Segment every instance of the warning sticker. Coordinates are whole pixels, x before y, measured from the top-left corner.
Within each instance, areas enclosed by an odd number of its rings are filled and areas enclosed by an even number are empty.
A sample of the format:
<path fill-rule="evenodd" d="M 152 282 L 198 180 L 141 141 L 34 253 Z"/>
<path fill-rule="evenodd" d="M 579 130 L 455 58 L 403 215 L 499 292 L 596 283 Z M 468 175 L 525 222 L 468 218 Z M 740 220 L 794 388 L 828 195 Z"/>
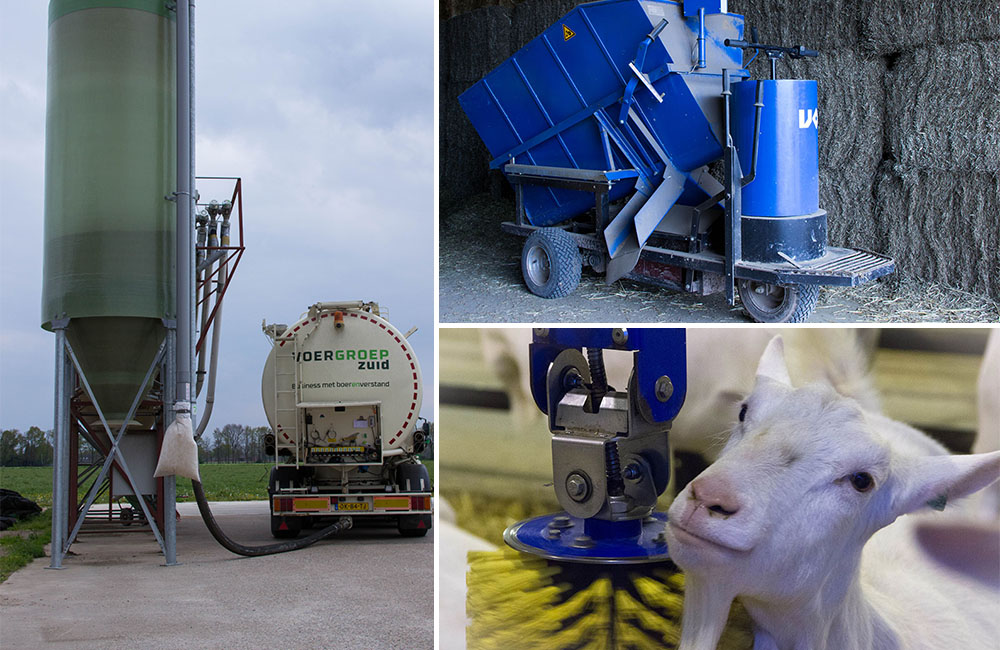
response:
<path fill-rule="evenodd" d="M 567 41 L 574 37 L 577 34 L 571 29 L 567 25 L 563 24 L 562 26 L 564 38 L 564 41 Z"/>

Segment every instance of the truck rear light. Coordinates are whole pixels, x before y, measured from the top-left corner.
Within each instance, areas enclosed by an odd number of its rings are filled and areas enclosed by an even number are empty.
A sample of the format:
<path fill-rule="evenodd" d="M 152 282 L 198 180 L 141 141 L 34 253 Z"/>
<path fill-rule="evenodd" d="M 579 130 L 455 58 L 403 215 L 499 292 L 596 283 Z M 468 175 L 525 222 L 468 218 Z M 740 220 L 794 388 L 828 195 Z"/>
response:
<path fill-rule="evenodd" d="M 289 497 L 274 497 L 273 502 L 273 508 L 275 513 L 282 512 L 291 512 L 293 509 L 293 499 Z"/>
<path fill-rule="evenodd" d="M 410 497 L 412 510 L 430 510 L 431 506 L 431 497 L 423 496 L 417 497 Z"/>

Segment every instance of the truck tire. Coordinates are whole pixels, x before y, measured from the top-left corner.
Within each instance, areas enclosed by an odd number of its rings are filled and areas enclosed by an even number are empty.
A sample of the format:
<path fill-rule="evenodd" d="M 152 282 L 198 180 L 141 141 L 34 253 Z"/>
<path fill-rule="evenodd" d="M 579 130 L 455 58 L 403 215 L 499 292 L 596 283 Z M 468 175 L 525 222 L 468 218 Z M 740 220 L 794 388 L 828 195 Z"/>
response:
<path fill-rule="evenodd" d="M 581 275 L 582 263 L 580 253 L 575 241 L 570 234 L 560 228 L 542 228 L 533 232 L 527 239 L 522 250 L 521 269 L 525 283 L 531 292 L 543 298 L 558 298 L 571 294 L 578 285 Z"/>
<path fill-rule="evenodd" d="M 419 463 L 405 462 L 399 464 L 396 468 L 396 482 L 398 489 L 402 492 L 426 492 L 429 497 L 432 492 L 432 488 L 427 468 Z M 415 515 L 402 515 L 397 518 L 397 528 L 401 536 L 408 537 L 424 537 L 432 525 L 432 514 L 417 514 Z"/>
<path fill-rule="evenodd" d="M 737 286 L 739 296 L 745 310 L 754 321 L 764 323 L 798 323 L 806 321 L 814 311 L 818 301 L 819 285 L 775 285 L 743 279 L 738 279 Z"/>

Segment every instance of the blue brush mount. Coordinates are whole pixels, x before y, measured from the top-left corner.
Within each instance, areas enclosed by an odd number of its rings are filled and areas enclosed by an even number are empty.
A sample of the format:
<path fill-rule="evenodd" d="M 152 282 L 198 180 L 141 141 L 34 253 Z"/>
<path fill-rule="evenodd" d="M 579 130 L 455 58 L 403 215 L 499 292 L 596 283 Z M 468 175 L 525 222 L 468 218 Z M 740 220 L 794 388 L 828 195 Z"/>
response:
<path fill-rule="evenodd" d="M 553 487 L 565 511 L 520 522 L 505 531 L 504 540 L 515 549 L 559 561 L 608 564 L 654 562 L 668 560 L 664 531 L 667 515 L 653 512 L 656 500 L 669 483 L 670 452 L 667 437 L 670 423 L 682 407 L 686 391 L 685 331 L 679 329 L 641 328 L 626 329 L 536 328 L 530 350 L 531 389 L 537 405 L 547 416 L 552 437 Z M 609 349 L 633 352 L 633 367 L 626 391 L 615 390 L 607 384 L 602 352 Z"/>

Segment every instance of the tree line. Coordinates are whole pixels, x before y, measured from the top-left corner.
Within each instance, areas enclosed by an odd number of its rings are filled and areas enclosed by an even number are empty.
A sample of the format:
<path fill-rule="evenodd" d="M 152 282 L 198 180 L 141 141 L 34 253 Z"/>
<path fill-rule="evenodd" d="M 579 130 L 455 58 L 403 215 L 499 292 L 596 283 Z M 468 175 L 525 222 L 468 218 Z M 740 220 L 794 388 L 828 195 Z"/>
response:
<path fill-rule="evenodd" d="M 198 441 L 199 463 L 246 463 L 267 462 L 272 459 L 264 454 L 263 437 L 271 431 L 269 427 L 253 427 L 236 424 L 228 424 L 204 435 Z M 15 429 L 6 429 L 0 432 L 0 466 L 10 467 L 27 466 L 52 466 L 54 453 L 54 434 L 52 430 L 45 431 L 32 425 L 25 433 Z M 81 435 L 79 439 L 78 457 L 81 464 L 102 462 L 103 458 Z"/>

